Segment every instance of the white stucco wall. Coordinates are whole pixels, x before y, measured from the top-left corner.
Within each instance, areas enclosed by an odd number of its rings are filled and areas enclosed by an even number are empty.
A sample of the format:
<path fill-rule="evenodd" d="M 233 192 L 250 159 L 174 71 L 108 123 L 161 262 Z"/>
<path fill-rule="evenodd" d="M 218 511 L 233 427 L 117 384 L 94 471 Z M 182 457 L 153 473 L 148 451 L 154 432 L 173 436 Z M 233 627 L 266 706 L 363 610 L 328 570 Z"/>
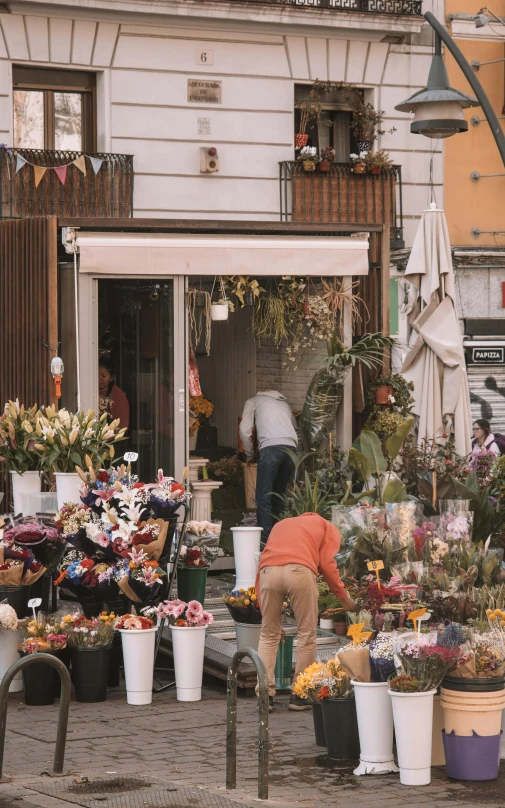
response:
<path fill-rule="evenodd" d="M 397 127 L 395 133 L 383 135 L 377 146 L 389 150 L 394 162 L 402 165 L 404 189 L 405 240 L 411 244 L 419 216 L 429 201 L 429 165 L 433 156 L 433 178 L 438 204 L 443 204 L 443 148 L 422 138 L 410 134 L 408 116 L 394 111 L 394 105 L 426 84 L 432 49 L 419 18 L 271 6 L 222 2 L 184 4 L 181 0 L 162 0 L 158 3 L 80 0 L 72 11 L 57 2 L 41 4 L 36 1 L 11 6 L 12 14 L 0 13 L 0 141 L 12 144 L 12 62 L 97 71 L 98 150 L 134 154 L 135 175 L 135 216 L 260 220 L 279 220 L 278 161 L 293 159 L 293 120 L 294 84 L 319 79 L 350 81 L 370 90 L 376 107 L 386 110 L 385 128 Z M 222 81 L 222 104 L 206 106 L 187 102 L 187 78 L 204 77 Z M 199 146 L 216 145 L 219 155 L 219 174 L 199 174 Z M 199 50 L 212 50 L 213 65 L 196 64 Z M 211 135 L 197 134 L 200 117 L 211 118 Z M 404 34 L 413 44 L 393 44 L 382 39 Z"/>

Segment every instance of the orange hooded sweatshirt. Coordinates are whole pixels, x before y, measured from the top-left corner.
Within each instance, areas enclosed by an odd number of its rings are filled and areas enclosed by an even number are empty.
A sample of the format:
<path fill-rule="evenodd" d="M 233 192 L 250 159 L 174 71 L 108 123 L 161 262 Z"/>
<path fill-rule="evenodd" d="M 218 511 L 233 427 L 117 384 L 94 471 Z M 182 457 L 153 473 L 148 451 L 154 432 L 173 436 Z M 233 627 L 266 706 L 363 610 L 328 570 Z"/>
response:
<path fill-rule="evenodd" d="M 261 555 L 256 582 L 256 589 L 258 600 L 260 595 L 259 580 L 259 570 L 269 566 L 283 566 L 289 564 L 299 564 L 307 567 L 313 571 L 315 575 L 322 574 L 334 594 L 338 597 L 343 597 L 346 593 L 336 564 L 335 555 L 339 552 L 341 540 L 340 533 L 336 527 L 316 513 L 306 513 L 300 516 L 285 519 L 275 524 L 268 539 L 266 546 Z"/>

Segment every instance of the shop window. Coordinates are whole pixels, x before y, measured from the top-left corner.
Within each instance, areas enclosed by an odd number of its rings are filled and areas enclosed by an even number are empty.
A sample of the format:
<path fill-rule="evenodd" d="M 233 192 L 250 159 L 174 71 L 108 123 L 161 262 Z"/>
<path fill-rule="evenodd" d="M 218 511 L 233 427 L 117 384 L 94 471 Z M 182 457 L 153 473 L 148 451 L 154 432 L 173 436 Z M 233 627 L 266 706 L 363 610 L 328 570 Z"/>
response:
<path fill-rule="evenodd" d="M 13 70 L 14 147 L 22 148 L 80 151 L 94 151 L 96 147 L 95 74 L 75 71 L 55 70 L 15 66 Z"/>

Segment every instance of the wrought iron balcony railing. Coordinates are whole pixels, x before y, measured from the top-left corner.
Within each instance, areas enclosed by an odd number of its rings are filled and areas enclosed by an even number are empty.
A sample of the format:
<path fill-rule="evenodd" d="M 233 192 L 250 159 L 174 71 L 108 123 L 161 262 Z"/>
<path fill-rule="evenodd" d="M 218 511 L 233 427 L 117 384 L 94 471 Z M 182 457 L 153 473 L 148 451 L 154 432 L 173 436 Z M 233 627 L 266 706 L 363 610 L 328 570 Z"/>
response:
<path fill-rule="evenodd" d="M 73 217 L 122 218 L 133 216 L 133 155 L 61 151 L 1 148 L 0 153 L 0 218 L 11 218 L 54 215 Z M 68 166 L 63 184 L 54 169 Z M 85 174 L 72 162 L 84 156 Z M 36 187 L 36 181 L 39 167 L 48 168 Z M 91 160 L 85 158 L 97 158 L 102 164 L 95 162 L 96 173 Z M 27 162 L 20 166 L 17 155 Z"/>
<path fill-rule="evenodd" d="M 332 164 L 329 171 L 321 172 L 318 168 L 312 172 L 305 171 L 300 161 L 288 161 L 279 163 L 280 197 L 280 221 L 346 224 L 390 224 L 392 249 L 403 249 L 403 223 L 401 166 L 391 166 L 376 174 L 354 174 L 350 164 Z"/>
<path fill-rule="evenodd" d="M 240 0 L 240 2 L 247 2 L 251 4 L 288 6 L 292 7 L 312 9 L 327 9 L 331 11 L 340 11 L 361 12 L 377 14 L 388 14 L 408 16 L 420 16 L 422 12 L 422 0 Z"/>

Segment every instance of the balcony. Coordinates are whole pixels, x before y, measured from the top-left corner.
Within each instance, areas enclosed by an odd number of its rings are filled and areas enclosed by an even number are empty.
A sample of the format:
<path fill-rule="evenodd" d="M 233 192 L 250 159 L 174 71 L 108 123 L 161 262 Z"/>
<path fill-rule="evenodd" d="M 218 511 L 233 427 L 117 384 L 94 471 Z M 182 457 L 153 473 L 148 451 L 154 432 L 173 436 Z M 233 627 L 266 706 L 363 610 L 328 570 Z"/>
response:
<path fill-rule="evenodd" d="M 133 216 L 133 156 L 127 155 L 97 153 L 84 155 L 80 152 L 23 149 L 9 150 L 0 148 L 0 218 L 18 218 L 53 215 L 72 217 L 124 218 Z M 35 170 L 33 166 L 48 167 L 37 188 L 35 184 Z M 64 185 L 52 167 L 66 166 L 67 170 Z M 86 174 L 71 163 L 85 155 Z M 103 162 L 96 174 L 88 157 L 97 158 Z M 28 161 L 17 172 L 17 155 Z"/>
<path fill-rule="evenodd" d="M 338 224 L 389 224 L 391 249 L 400 249 L 404 248 L 403 229 L 401 166 L 392 166 L 382 170 L 380 174 L 353 174 L 350 164 L 333 164 L 328 172 L 305 172 L 302 163 L 294 161 L 280 162 L 280 221 Z"/>
<path fill-rule="evenodd" d="M 326 9 L 331 11 L 358 12 L 411 16 L 420 16 L 422 12 L 422 0 L 245 0 L 252 5 L 273 5 L 312 9 Z"/>

